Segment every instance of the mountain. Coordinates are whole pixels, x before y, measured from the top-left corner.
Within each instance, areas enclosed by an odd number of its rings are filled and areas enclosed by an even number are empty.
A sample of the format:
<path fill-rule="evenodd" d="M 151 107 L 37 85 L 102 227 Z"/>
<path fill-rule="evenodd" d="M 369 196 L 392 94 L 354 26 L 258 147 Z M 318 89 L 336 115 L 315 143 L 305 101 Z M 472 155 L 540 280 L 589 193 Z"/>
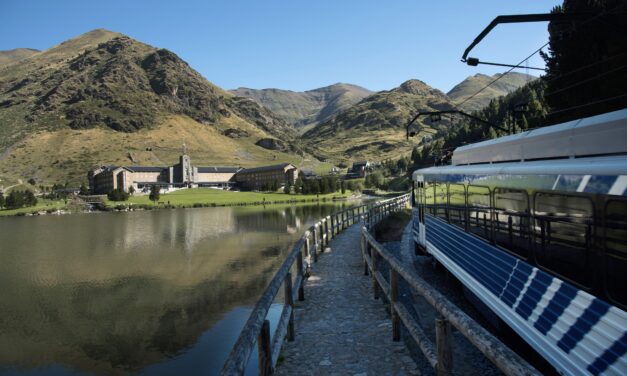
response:
<path fill-rule="evenodd" d="M 0 67 L 24 59 L 33 55 L 39 52 L 39 51 L 35 49 L 25 48 L 18 48 L 4 51 L 0 51 Z"/>
<path fill-rule="evenodd" d="M 118 33 L 98 29 L 67 41 L 15 63 L 0 67 L 0 180 L 31 179 L 48 183 L 69 181 L 76 184 L 82 181 L 88 168 L 103 164 L 164 164 L 175 162 L 182 144 L 186 142 L 194 163 L 236 164 L 244 166 L 277 161 L 295 162 L 301 154 L 293 127 L 251 99 L 236 96 L 212 84 L 171 51 L 155 48 Z M 275 150 L 269 150 L 257 145 L 272 145 Z"/>
<path fill-rule="evenodd" d="M 331 160 L 358 159 L 367 159 L 379 161 L 388 158 L 397 158 L 401 155 L 409 152 L 416 142 L 413 138 L 408 142 L 405 138 L 405 124 L 419 111 L 426 111 L 445 110 L 454 108 L 450 100 L 445 94 L 421 81 L 412 79 L 391 90 L 379 92 L 368 97 L 313 128 L 307 132 L 301 137 L 304 142 L 317 151 L 320 156 L 328 156 Z M 448 124 L 444 122 L 432 125 L 426 125 L 424 118 L 418 122 L 423 125 L 422 130 L 424 134 L 433 134 L 439 130 L 444 130 Z"/>
<path fill-rule="evenodd" d="M 236 95 L 251 98 L 274 113 L 278 115 L 301 130 L 307 130 L 319 123 L 323 122 L 342 110 L 346 109 L 373 93 L 363 87 L 342 83 L 302 92 L 295 92 L 287 90 L 273 89 L 266 89 L 258 90 L 246 88 L 240 88 L 230 91 Z"/>
<path fill-rule="evenodd" d="M 477 95 L 459 107 L 468 112 L 478 110 L 488 105 L 492 99 L 503 96 L 536 79 L 537 77 L 526 74 L 512 72 L 500 79 Z M 481 74 L 468 77 L 450 90 L 447 94 L 454 104 L 459 104 L 500 76 L 502 74 L 496 74 L 492 76 Z"/>

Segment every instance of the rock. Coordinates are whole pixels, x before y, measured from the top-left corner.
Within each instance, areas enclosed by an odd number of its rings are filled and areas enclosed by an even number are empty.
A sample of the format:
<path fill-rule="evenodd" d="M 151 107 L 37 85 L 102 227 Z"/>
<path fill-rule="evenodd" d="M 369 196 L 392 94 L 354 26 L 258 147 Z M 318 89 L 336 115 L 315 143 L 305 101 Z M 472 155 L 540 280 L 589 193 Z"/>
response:
<path fill-rule="evenodd" d="M 264 148 L 270 150 L 282 151 L 286 151 L 288 150 L 288 146 L 284 142 L 277 139 L 269 138 L 262 138 L 255 143 L 256 145 Z"/>
<path fill-rule="evenodd" d="M 241 129 L 232 128 L 228 128 L 222 132 L 225 136 L 236 139 L 250 136 L 249 132 L 246 131 Z"/>

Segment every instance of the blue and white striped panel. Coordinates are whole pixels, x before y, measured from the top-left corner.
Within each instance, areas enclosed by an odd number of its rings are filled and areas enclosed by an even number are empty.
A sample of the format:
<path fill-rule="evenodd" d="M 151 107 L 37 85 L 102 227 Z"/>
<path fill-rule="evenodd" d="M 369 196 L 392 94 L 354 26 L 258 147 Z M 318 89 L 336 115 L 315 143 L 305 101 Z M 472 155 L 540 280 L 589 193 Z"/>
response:
<path fill-rule="evenodd" d="M 559 370 L 566 374 L 627 375 L 627 313 L 519 259 L 464 231 L 441 220 L 428 215 L 426 219 L 427 229 L 426 233 L 427 249 L 475 294 Z"/>

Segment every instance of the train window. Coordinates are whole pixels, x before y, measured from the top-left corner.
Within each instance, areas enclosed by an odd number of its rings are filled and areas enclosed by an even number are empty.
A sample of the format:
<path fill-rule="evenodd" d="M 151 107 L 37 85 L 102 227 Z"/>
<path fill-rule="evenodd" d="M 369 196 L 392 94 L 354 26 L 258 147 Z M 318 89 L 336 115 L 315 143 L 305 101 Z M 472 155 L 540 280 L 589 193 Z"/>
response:
<path fill-rule="evenodd" d="M 593 242 L 594 230 L 594 208 L 591 200 L 587 197 L 538 192 L 535 196 L 534 236 L 536 263 L 566 278 L 583 286 L 590 286 L 591 282 L 590 251 Z"/>
<path fill-rule="evenodd" d="M 467 191 L 468 228 L 468 231 L 486 239 L 491 240 L 491 223 L 490 212 L 491 206 L 490 193 L 490 189 L 486 187 L 469 185 Z"/>
<path fill-rule="evenodd" d="M 447 193 L 447 184 L 445 183 L 439 182 L 435 184 L 435 216 L 448 221 L 448 213 L 447 204 L 448 200 Z"/>
<path fill-rule="evenodd" d="M 435 205 L 434 207 L 435 200 L 434 183 L 429 182 L 425 182 L 424 187 L 424 202 L 425 212 L 428 214 L 435 215 Z"/>
<path fill-rule="evenodd" d="M 449 184 L 449 217 L 450 223 L 462 228 L 466 230 L 466 203 L 465 198 L 466 190 L 464 184 Z"/>
<path fill-rule="evenodd" d="M 530 256 L 531 242 L 529 210 L 529 198 L 526 191 L 509 189 L 498 188 L 494 190 L 494 210 L 493 219 L 494 239 L 495 243 L 525 259 Z"/>
<path fill-rule="evenodd" d="M 605 279 L 607 292 L 611 299 L 619 303 L 623 306 L 627 306 L 627 274 L 627 201 L 612 200 L 608 202 L 605 213 L 606 225 L 605 247 L 606 251 L 606 258 Z"/>

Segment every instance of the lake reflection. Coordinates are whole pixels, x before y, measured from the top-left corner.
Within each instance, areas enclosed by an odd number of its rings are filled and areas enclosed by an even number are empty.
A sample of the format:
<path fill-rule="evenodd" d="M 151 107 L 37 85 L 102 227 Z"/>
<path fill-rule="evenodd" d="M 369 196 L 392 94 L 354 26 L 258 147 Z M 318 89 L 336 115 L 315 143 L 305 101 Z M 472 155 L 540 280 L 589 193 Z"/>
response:
<path fill-rule="evenodd" d="M 115 374 L 136 373 L 159 374 L 213 374 L 217 373 L 247 318 L 250 308 L 261 294 L 293 243 L 307 227 L 319 218 L 339 208 L 333 205 L 304 205 L 288 207 L 253 207 L 186 209 L 125 213 L 87 214 L 63 216 L 0 218 L 0 374 Z"/>

